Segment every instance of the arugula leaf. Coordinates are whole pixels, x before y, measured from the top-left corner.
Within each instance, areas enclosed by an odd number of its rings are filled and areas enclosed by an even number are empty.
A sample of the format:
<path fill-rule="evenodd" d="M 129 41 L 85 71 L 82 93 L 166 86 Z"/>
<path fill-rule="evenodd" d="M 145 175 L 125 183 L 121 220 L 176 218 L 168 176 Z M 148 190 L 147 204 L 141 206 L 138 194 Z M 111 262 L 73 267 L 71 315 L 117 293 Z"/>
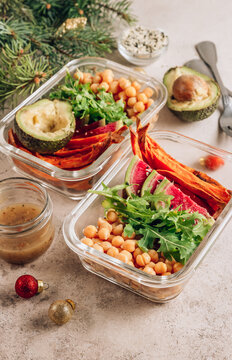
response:
<path fill-rule="evenodd" d="M 124 105 L 123 100 L 117 102 L 115 101 L 112 93 L 108 93 L 102 88 L 96 95 L 91 89 L 89 83 L 85 84 L 80 84 L 78 80 L 73 79 L 70 73 L 68 71 L 65 78 L 65 83 L 59 86 L 58 89 L 50 93 L 50 99 L 56 99 L 68 101 L 71 103 L 74 114 L 76 118 L 84 119 L 88 119 L 90 123 L 103 119 L 105 119 L 106 123 L 110 123 L 122 120 L 125 125 L 129 126 L 134 122 L 128 118 L 124 110 Z"/>
<path fill-rule="evenodd" d="M 184 264 L 189 258 L 211 227 L 214 221 L 205 217 L 197 212 L 191 213 L 187 211 L 180 210 L 180 207 L 176 209 L 170 210 L 170 202 L 173 197 L 164 193 L 163 187 L 161 185 L 153 195 L 148 190 L 141 197 L 133 194 L 125 199 L 119 193 L 129 186 L 126 184 L 118 185 L 111 188 L 102 183 L 103 189 L 98 191 L 89 190 L 90 192 L 105 196 L 105 199 L 102 204 L 106 210 L 113 207 L 117 213 L 121 216 L 126 224 L 124 231 L 127 236 L 131 236 L 133 232 L 141 237 L 138 241 L 138 245 L 144 252 L 158 246 L 158 251 L 163 252 L 168 259 L 176 259 Z"/>

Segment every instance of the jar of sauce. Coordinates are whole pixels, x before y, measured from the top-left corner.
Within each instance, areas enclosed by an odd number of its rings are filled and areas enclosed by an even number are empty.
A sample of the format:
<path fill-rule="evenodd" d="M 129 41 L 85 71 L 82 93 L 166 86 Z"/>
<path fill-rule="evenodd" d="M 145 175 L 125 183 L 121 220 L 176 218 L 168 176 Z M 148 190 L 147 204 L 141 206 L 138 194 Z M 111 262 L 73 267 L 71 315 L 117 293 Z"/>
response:
<path fill-rule="evenodd" d="M 0 182 L 0 257 L 9 263 L 22 264 L 30 262 L 34 260 L 44 253 L 50 246 L 54 237 L 54 226 L 52 220 L 52 214 L 53 210 L 51 200 L 45 188 L 39 182 L 25 178 L 16 177 L 5 179 Z"/>

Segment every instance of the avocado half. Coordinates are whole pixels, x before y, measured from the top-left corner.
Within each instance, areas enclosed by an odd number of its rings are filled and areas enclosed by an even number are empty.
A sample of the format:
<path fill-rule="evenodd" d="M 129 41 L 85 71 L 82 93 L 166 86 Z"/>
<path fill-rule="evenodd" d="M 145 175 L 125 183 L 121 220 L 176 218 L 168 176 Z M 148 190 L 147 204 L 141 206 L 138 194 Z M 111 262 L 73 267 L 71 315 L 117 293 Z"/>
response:
<path fill-rule="evenodd" d="M 190 122 L 206 119 L 216 110 L 220 96 L 220 89 L 217 83 L 206 75 L 200 73 L 190 68 L 184 66 L 182 67 L 175 67 L 168 70 L 164 75 L 163 82 L 166 87 L 168 92 L 168 96 L 167 105 L 172 112 L 182 120 Z M 174 98 L 173 93 L 173 85 L 176 79 L 182 75 L 191 75 L 199 77 L 207 83 L 208 87 L 208 97 L 199 97 L 198 99 L 185 101 L 178 101 Z"/>
<path fill-rule="evenodd" d="M 68 102 L 56 100 L 52 101 L 47 99 L 42 99 L 31 105 L 26 106 L 20 109 L 17 113 L 14 122 L 14 130 L 20 142 L 29 150 L 43 154 L 52 154 L 65 146 L 69 141 L 73 135 L 75 130 L 75 118 L 72 111 L 72 106 Z"/>

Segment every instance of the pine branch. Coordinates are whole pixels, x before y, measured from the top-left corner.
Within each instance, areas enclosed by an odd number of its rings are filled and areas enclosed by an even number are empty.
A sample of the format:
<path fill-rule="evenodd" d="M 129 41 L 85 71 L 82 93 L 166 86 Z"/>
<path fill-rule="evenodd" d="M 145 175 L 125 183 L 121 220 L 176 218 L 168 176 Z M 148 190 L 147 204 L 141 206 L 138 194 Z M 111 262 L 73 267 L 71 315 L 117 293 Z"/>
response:
<path fill-rule="evenodd" d="M 19 18 L 26 21 L 31 21 L 29 22 L 35 23 L 35 21 L 32 10 L 31 11 L 30 7 L 25 4 L 24 5 L 24 0 L 16 0 L 12 1 L 6 0 L 1 0 L 0 3 L 0 18 L 5 19 L 5 20 L 11 18 Z"/>
<path fill-rule="evenodd" d="M 84 29 L 74 31 L 70 31 L 64 34 L 61 39 L 59 37 L 54 43 L 57 50 L 61 52 L 67 56 L 74 58 L 87 55 L 91 56 L 95 56 L 102 55 L 102 53 L 106 52 L 110 53 L 115 44 L 114 40 L 110 34 L 105 30 L 98 28 L 93 30 L 91 26 L 86 25 Z M 72 46 L 70 47 L 69 43 L 72 43 Z"/>
<path fill-rule="evenodd" d="M 32 92 L 51 75 L 71 59 L 83 56 L 102 56 L 106 53 L 110 53 L 115 46 L 115 40 L 113 36 L 113 20 L 122 20 L 130 23 L 135 19 L 130 13 L 131 0 L 32 0 L 0 0 L 0 48 L 2 47 L 0 54 L 0 103 L 4 103 L 7 98 L 17 99 L 20 94 L 24 96 Z M 83 29 L 68 29 L 64 26 L 69 18 L 87 17 L 87 23 Z"/>
<path fill-rule="evenodd" d="M 70 6 L 70 10 L 68 11 L 67 16 L 68 17 L 86 16 L 90 24 L 93 19 L 98 22 L 100 21 L 104 23 L 112 23 L 112 17 L 117 17 L 122 19 L 129 23 L 133 23 L 135 21 L 135 17 L 131 15 L 129 9 L 131 5 L 132 1 L 124 0 L 116 1 L 118 0 L 91 0 L 93 1 L 85 0 L 73 0 L 75 6 Z"/>
<path fill-rule="evenodd" d="M 4 103 L 9 97 L 14 96 L 17 100 L 17 96 L 22 95 L 26 95 L 33 92 L 42 82 L 46 81 L 51 74 L 51 70 L 48 69 L 48 61 L 43 57 L 38 58 L 40 59 L 34 58 L 35 53 L 31 51 L 29 45 L 23 49 L 21 42 L 20 46 L 17 42 L 13 42 L 11 46 L 7 45 L 0 55 L 0 103 Z"/>
<path fill-rule="evenodd" d="M 33 33 L 31 24 L 27 22 L 20 20 L 15 20 L 11 18 L 7 20 L 0 21 L 0 43 L 3 47 L 7 42 L 8 44 L 12 42 L 12 40 L 16 40 L 22 43 L 26 43 L 29 36 Z"/>

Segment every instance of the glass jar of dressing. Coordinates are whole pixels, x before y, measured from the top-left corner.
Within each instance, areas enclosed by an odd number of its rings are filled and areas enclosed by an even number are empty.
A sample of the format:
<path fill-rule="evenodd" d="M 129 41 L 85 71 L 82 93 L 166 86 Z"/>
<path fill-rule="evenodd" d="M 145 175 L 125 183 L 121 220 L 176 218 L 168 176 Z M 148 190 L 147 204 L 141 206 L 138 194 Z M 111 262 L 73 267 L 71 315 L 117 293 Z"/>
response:
<path fill-rule="evenodd" d="M 17 178 L 10 178 L 0 181 L 0 257 L 9 263 L 22 264 L 30 262 L 34 260 L 44 253 L 48 249 L 52 242 L 54 235 L 54 226 L 52 220 L 52 215 L 53 209 L 51 200 L 45 188 L 39 182 L 25 178 L 15 177 Z"/>

